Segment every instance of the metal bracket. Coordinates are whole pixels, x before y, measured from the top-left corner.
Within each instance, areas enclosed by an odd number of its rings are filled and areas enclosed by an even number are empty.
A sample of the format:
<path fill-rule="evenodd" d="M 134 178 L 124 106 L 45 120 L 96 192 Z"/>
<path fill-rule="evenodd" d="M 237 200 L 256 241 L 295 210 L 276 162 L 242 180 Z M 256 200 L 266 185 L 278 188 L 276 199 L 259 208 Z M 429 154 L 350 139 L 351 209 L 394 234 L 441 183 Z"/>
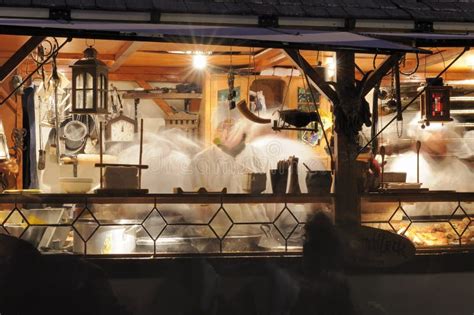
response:
<path fill-rule="evenodd" d="M 425 21 L 415 21 L 415 25 L 414 26 L 415 32 L 430 33 L 434 31 L 433 24 L 433 22 Z"/>
<path fill-rule="evenodd" d="M 279 27 L 279 20 L 278 16 L 272 15 L 262 15 L 258 17 L 258 26 L 261 27 Z"/>
<path fill-rule="evenodd" d="M 348 31 L 351 31 L 355 29 L 356 27 L 356 19 L 352 18 L 346 18 L 344 21 L 344 29 Z"/>
<path fill-rule="evenodd" d="M 54 20 L 63 20 L 70 21 L 71 19 L 71 11 L 70 9 L 60 8 L 50 8 L 49 11 L 49 19 Z"/>
<path fill-rule="evenodd" d="M 160 23 L 161 19 L 161 12 L 159 11 L 153 10 L 155 11 L 151 11 L 150 20 L 151 23 L 155 23 L 156 24 Z"/>

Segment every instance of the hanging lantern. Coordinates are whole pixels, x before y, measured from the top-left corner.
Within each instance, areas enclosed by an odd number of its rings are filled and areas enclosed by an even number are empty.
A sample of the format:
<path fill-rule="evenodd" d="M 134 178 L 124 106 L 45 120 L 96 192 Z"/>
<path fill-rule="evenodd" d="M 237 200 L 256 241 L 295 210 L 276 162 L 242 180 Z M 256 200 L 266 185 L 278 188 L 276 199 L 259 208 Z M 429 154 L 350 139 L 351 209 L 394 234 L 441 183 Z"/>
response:
<path fill-rule="evenodd" d="M 452 87 L 448 86 L 428 86 L 425 90 L 421 98 L 421 114 L 422 122 L 426 123 L 427 125 L 431 122 L 447 122 L 452 121 L 450 114 L 450 95 Z"/>
<path fill-rule="evenodd" d="M 108 109 L 107 103 L 108 99 L 108 69 L 105 63 L 97 59 L 97 51 L 91 46 L 84 51 L 84 57 L 71 65 L 72 71 L 72 108 L 71 113 L 82 114 L 108 114 Z"/>

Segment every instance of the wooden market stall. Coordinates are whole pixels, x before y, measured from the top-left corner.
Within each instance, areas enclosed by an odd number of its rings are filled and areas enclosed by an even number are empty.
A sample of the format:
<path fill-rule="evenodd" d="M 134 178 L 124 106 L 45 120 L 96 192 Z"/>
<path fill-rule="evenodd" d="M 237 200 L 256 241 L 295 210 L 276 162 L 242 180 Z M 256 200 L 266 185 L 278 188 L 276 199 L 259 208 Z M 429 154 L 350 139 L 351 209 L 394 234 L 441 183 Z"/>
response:
<path fill-rule="evenodd" d="M 462 116 L 459 126 L 472 129 L 472 105 L 463 97 L 470 94 L 469 81 L 471 52 L 444 38 L 443 47 L 431 48 L 425 40 L 423 47 L 412 47 L 344 31 L 322 31 L 242 27 L 211 27 L 164 24 L 131 26 L 126 23 L 106 22 L 89 25 L 85 23 L 57 25 L 54 21 L 21 20 L 18 25 L 3 18 L 5 34 L 0 39 L 4 44 L 0 50 L 1 63 L 2 121 L 11 159 L 18 167 L 17 173 L 5 169 L 3 178 L 6 194 L 0 195 L 0 200 L 5 206 L 2 227 L 9 235 L 12 224 L 21 225 L 17 236 L 24 236 L 28 230 L 49 228 L 50 242 L 61 235 L 69 240 L 68 249 L 80 254 L 103 255 L 109 254 L 170 256 L 191 254 L 186 246 L 160 248 L 160 237 L 185 238 L 189 235 L 176 227 L 184 225 L 211 244 L 209 248 L 196 245 L 200 254 L 218 253 L 224 256 L 252 252 L 272 254 L 297 253 L 301 250 L 301 232 L 305 221 L 297 215 L 299 205 L 312 210 L 330 207 L 338 226 L 352 228 L 364 225 L 404 234 L 419 247 L 470 248 L 472 241 L 470 226 L 472 191 L 464 191 L 409 189 L 393 192 L 383 185 L 384 166 L 381 171 L 381 185 L 368 184 L 369 166 L 389 143 L 380 138 L 380 145 L 372 145 L 385 127 L 375 121 L 371 134 L 363 125 L 370 126 L 373 117 L 418 110 L 418 98 L 430 85 L 445 86 L 432 78 L 442 77 L 455 91 L 459 107 L 452 107 L 452 114 Z M 103 175 L 93 168 L 135 166 L 146 166 L 131 160 L 123 161 L 117 159 L 130 153 L 124 142 L 135 143 L 140 118 L 144 120 L 145 133 L 161 136 L 162 131 L 176 126 L 185 131 L 185 138 L 202 141 L 204 148 L 222 145 L 222 134 L 228 123 L 245 122 L 246 136 L 268 134 L 276 129 L 281 138 L 307 144 L 326 171 L 333 171 L 334 186 L 331 192 L 278 195 L 267 193 L 260 196 L 225 190 L 196 192 L 196 188 L 155 192 L 145 196 L 136 196 L 136 186 L 109 196 L 86 194 L 92 187 L 83 191 L 65 190 L 58 182 L 58 177 L 91 178 L 86 184 L 104 182 Z M 88 251 L 86 244 L 100 237 L 98 230 L 121 225 L 121 219 L 126 220 L 125 226 L 135 226 L 146 239 L 139 250 L 114 250 L 112 245 Z M 108 81 L 100 86 L 75 86 L 75 72 L 81 60 L 91 60 L 108 70 Z M 261 230 L 261 226 L 270 226 L 276 235 L 277 246 L 263 249 L 253 245 L 239 250 L 240 239 L 256 237 L 244 229 L 232 236 L 241 226 Z M 46 222 L 30 216 L 27 204 L 74 204 L 71 217 L 51 218 Z M 270 217 L 248 221 L 236 217 L 225 205 L 270 204 L 279 208 Z M 197 222 L 188 220 L 174 222 L 173 211 L 160 210 L 162 204 L 202 204 L 213 204 L 217 207 L 190 209 L 204 214 Z M 445 215 L 422 218 L 405 209 L 405 204 L 449 201 Z M 95 211 L 87 206 L 94 204 L 139 205 L 136 212 L 121 208 L 104 210 L 113 220 L 97 217 Z M 288 110 L 315 118 L 303 124 L 288 123 L 282 114 Z M 35 85 L 40 99 L 28 102 L 28 96 L 19 91 Z M 245 118 L 268 120 L 265 131 Z M 26 151 L 22 150 L 20 136 L 23 127 L 27 132 Z M 95 96 L 93 109 L 85 100 L 89 92 Z M 184 142 L 164 133 L 175 147 Z M 237 110 L 240 101 L 246 101 L 247 113 Z M 134 178 L 133 170 L 127 170 L 123 178 Z M 264 95 L 265 111 L 261 107 L 259 93 Z M 83 242 L 84 246 L 70 244 L 72 232 L 74 242 Z M 88 130 L 79 139 L 74 138 L 84 128 Z M 62 247 L 51 248 L 42 244 L 45 249 L 64 251 Z M 339 41 L 328 41 L 327 36 L 337 36 Z M 204 65 L 195 65 L 197 59 L 206 61 Z M 102 124 L 108 125 L 102 138 Z M 366 134 L 366 140 L 358 140 L 360 134 Z M 115 156 L 109 151 L 116 143 Z M 88 220 L 85 233 L 81 224 Z M 376 90 L 380 97 L 370 99 Z M 23 189 L 41 189 L 37 191 L 20 191 Z M 97 113 L 95 105 L 104 107 Z M 48 170 L 49 165 L 55 165 L 54 171 Z M 48 157 L 39 163 L 42 154 Z M 111 32 L 118 27 L 123 32 Z M 38 124 L 31 129 L 32 120 Z M 58 112 L 60 102 L 64 109 Z"/>

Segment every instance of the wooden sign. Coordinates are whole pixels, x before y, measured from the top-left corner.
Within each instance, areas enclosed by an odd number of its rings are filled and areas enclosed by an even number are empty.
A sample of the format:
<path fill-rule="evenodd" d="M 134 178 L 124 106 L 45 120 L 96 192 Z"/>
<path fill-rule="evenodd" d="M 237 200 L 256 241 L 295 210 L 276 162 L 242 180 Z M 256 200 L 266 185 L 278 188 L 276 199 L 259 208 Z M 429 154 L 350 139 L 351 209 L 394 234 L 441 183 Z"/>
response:
<path fill-rule="evenodd" d="M 344 246 L 344 256 L 347 263 L 353 265 L 365 267 L 392 267 L 408 261 L 415 255 L 416 249 L 412 242 L 407 238 L 397 234 L 387 231 L 369 227 L 362 226 L 353 228 L 337 228 Z"/>

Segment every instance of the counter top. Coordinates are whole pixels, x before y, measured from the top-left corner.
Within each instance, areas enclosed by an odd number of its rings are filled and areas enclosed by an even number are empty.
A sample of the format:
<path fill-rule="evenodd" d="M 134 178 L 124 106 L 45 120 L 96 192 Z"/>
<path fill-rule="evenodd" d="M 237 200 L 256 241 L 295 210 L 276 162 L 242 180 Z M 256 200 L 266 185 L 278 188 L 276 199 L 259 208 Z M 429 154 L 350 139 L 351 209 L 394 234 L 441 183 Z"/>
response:
<path fill-rule="evenodd" d="M 206 193 L 162 194 L 128 195 L 109 195 L 87 194 L 49 194 L 0 194 L 0 203 L 99 203 L 128 203 L 132 204 L 141 203 L 174 204 L 180 203 L 195 204 L 200 204 L 211 203 L 215 204 L 224 203 L 228 204 L 231 203 L 331 203 L 336 194 L 323 194 L 319 195 L 309 194 L 287 195 L 258 194 Z M 474 202 L 474 192 L 434 191 L 419 192 L 415 191 L 413 192 L 398 192 L 368 193 L 361 195 L 361 198 L 370 202 L 438 202 L 453 201 Z"/>

